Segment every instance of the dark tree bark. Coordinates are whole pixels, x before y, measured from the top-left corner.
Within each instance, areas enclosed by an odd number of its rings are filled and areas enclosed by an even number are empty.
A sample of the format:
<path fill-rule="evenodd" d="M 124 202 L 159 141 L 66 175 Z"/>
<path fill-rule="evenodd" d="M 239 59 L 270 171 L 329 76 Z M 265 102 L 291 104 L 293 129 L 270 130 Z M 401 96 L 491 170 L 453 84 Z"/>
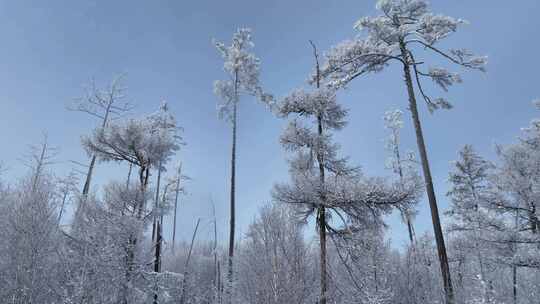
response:
<path fill-rule="evenodd" d="M 403 66 L 405 82 L 409 99 L 409 109 L 411 113 L 416 135 L 418 148 L 421 160 L 427 195 L 431 212 L 432 221 L 437 248 L 443 282 L 446 304 L 454 304 L 454 295 L 451 278 L 446 248 L 439 215 L 438 207 L 435 194 L 427 153 L 416 101 L 410 67 L 411 63 L 411 58 L 403 40 L 400 45 L 401 52 L 404 62 Z"/>
<path fill-rule="evenodd" d="M 181 162 L 178 169 L 178 177 L 176 181 L 175 196 L 174 212 L 173 219 L 173 224 L 172 245 L 172 251 L 174 255 L 175 249 L 175 243 L 176 231 L 177 211 L 178 203 L 180 188 L 181 171 L 182 167 Z"/>
<path fill-rule="evenodd" d="M 162 172 L 161 165 L 161 161 L 159 162 L 157 180 L 155 197 L 154 206 L 154 210 L 152 232 L 152 242 L 156 241 L 157 223 L 158 219 L 155 213 L 158 209 L 159 205 L 160 182 L 161 182 L 161 170 Z"/>
<path fill-rule="evenodd" d="M 161 227 L 161 222 L 157 220 L 156 227 L 156 235 L 155 252 L 154 267 L 154 271 L 156 274 L 160 272 L 161 268 L 161 246 L 162 242 Z M 156 287 L 156 290 L 154 294 L 153 301 L 154 304 L 158 304 L 158 291 Z"/>
<path fill-rule="evenodd" d="M 319 232 L 320 252 L 320 304 L 327 304 L 327 259 L 326 232 L 327 226 L 325 204 L 326 199 L 323 189 L 321 196 L 322 205 L 318 207 L 317 216 L 317 224 Z M 320 185 L 324 190 L 325 180 L 324 158 L 321 152 L 317 150 L 317 159 L 319 170 Z M 317 50 L 316 47 L 312 41 L 310 41 L 315 59 L 316 67 L 316 88 L 320 89 L 320 69 Z M 323 134 L 322 118 L 320 113 L 317 118 L 318 136 L 322 138 Z"/>
<path fill-rule="evenodd" d="M 512 279 L 513 303 L 516 304 L 517 304 L 517 267 L 518 266 L 514 265 L 512 267 Z"/>
<path fill-rule="evenodd" d="M 238 72 L 236 72 L 234 82 L 234 92 L 232 126 L 232 139 L 231 162 L 231 173 L 230 196 L 230 217 L 228 259 L 228 269 L 227 276 L 229 285 L 227 289 L 228 297 L 227 302 L 232 304 L 232 299 L 233 291 L 232 293 L 233 281 L 233 262 L 234 254 L 235 232 L 235 184 L 236 162 L 236 145 L 237 123 L 237 114 L 238 92 Z"/>

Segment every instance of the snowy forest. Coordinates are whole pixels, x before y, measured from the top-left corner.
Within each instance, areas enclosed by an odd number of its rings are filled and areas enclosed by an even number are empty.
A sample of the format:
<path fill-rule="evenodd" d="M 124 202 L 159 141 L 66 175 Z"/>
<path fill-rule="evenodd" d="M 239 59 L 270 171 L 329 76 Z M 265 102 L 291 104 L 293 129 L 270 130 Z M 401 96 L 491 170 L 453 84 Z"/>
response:
<path fill-rule="evenodd" d="M 187 136 L 189 130 L 175 114 L 186 106 L 173 101 L 153 102 L 149 113 L 142 112 L 130 98 L 130 75 L 119 73 L 101 81 L 90 81 L 66 107 L 63 115 L 77 117 L 88 131 L 80 135 L 79 159 L 70 163 L 73 168 L 68 174 L 55 170 L 61 147 L 45 133 L 25 151 L 18 151 L 26 172 L 20 177 L 13 173 L 8 162 L 0 159 L 0 303 L 41 304 L 139 303 L 222 304 L 404 304 L 427 303 L 462 304 L 511 304 L 540 303 L 540 118 L 522 122 L 520 127 L 510 131 L 513 142 L 492 144 L 490 154 L 479 153 L 474 142 L 463 142 L 450 159 L 445 181 L 435 181 L 431 170 L 439 159 L 431 142 L 441 130 L 433 130 L 425 137 L 424 120 L 452 114 L 454 103 L 447 97 L 456 85 L 474 91 L 463 79 L 470 74 L 490 78 L 489 58 L 451 40 L 464 26 L 475 27 L 467 21 L 435 11 L 426 0 L 380 0 L 370 4 L 376 14 L 358 16 L 350 32 L 342 33 L 345 39 L 328 46 L 304 36 L 305 57 L 312 63 L 302 82 L 280 84 L 289 90 L 284 95 L 263 80 L 265 73 L 278 72 L 280 67 L 265 64 L 254 44 L 266 38 L 242 23 L 227 37 L 207 37 L 207 46 L 220 61 L 206 86 L 214 99 L 196 101 L 216 105 L 215 121 L 225 130 L 227 146 L 218 150 L 225 155 L 225 200 L 208 198 L 206 218 L 190 214 L 184 207 L 192 187 L 199 181 L 190 177 L 196 170 L 182 155 L 198 139 Z M 252 132 L 241 109 L 253 103 L 282 126 L 277 137 L 263 140 L 281 149 L 287 180 L 274 180 L 256 214 L 249 214 L 250 224 L 244 229 L 238 228 L 239 194 L 252 190 L 237 182 L 240 165 L 251 152 L 243 134 Z M 363 147 L 383 146 L 385 175 L 364 171 L 360 157 L 342 151 L 350 138 L 340 135 L 353 121 L 375 116 L 380 123 L 370 128 L 383 130 L 386 138 Z M 363 82 L 378 75 L 391 75 L 393 80 L 384 84 L 384 90 L 401 92 L 404 99 L 394 101 L 397 106 L 380 112 L 349 110 L 348 103 L 375 103 L 379 100 L 348 101 L 349 91 L 363 90 Z M 417 229 L 421 206 L 430 211 L 425 219 L 430 229 Z M 526 100 L 533 114 L 540 117 L 540 100 Z M 400 218 L 399 229 L 388 230 L 389 218 Z M 397 245 L 390 240 L 398 233 L 406 241 Z M 252 182 L 267 174 L 262 165 Z M 120 178 L 107 176 L 106 167 L 119 173 Z M 178 216 L 191 219 L 180 228 Z M 359 138 L 372 130 L 354 130 Z M 448 191 L 436 191 L 446 181 Z M 456 125 L 466 118 L 453 117 Z M 490 115 L 489 109 L 476 115 Z"/>

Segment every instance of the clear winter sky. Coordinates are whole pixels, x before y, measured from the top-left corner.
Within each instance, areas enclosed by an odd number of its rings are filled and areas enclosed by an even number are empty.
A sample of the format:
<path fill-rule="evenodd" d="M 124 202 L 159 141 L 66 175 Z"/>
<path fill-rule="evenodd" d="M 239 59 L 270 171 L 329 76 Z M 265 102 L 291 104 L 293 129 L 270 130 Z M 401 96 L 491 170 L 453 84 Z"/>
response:
<path fill-rule="evenodd" d="M 178 156 L 192 180 L 186 186 L 190 194 L 182 199 L 178 220 L 181 238 L 188 239 L 198 217 L 205 217 L 202 235 L 210 238 L 210 197 L 216 202 L 221 238 L 227 237 L 229 181 L 230 129 L 227 123 L 216 118 L 216 98 L 211 91 L 213 81 L 224 77 L 221 58 L 211 43 L 212 38 L 228 42 L 237 27 L 250 27 L 254 30 L 255 51 L 262 61 L 262 83 L 267 90 L 281 98 L 292 89 L 303 85 L 314 64 L 308 39 L 313 40 L 323 51 L 341 40 L 354 36 L 353 23 L 362 16 L 376 13 L 373 0 L 329 0 L 128 1 L 0 1 L 0 160 L 9 167 L 3 178 L 13 182 L 24 175 L 26 169 L 19 160 L 29 145 L 39 143 L 43 131 L 48 132 L 50 143 L 61 148 L 54 170 L 62 175 L 72 167 L 68 160 L 86 162 L 87 158 L 80 144 L 80 136 L 89 133 L 97 121 L 84 114 L 65 111 L 65 105 L 83 93 L 83 85 L 93 76 L 102 86 L 119 73 L 125 73 L 129 100 L 137 106 L 133 115 L 142 115 L 156 110 L 161 99 L 167 100 L 184 130 L 187 144 Z M 446 95 L 455 104 L 455 109 L 428 115 L 424 105 L 420 106 L 437 194 L 442 210 L 446 208 L 447 174 L 458 150 L 466 143 L 472 143 L 480 153 L 493 159 L 493 143 L 511 143 L 531 118 L 540 116 L 530 102 L 539 95 L 540 2 L 536 0 L 510 1 L 433 0 L 433 12 L 464 18 L 471 22 L 440 46 L 465 47 L 489 56 L 488 73 L 468 72 L 463 75 L 464 83 L 455 87 Z M 238 237 L 242 236 L 261 205 L 271 200 L 270 191 L 274 183 L 288 179 L 285 155 L 278 143 L 279 134 L 285 125 L 250 98 L 242 98 L 239 119 L 237 185 Z M 406 97 L 400 68 L 395 65 L 384 72 L 355 80 L 340 99 L 350 110 L 349 124 L 337 137 L 347 155 L 368 174 L 387 175 L 392 173 L 384 169 L 385 153 L 383 141 L 387 134 L 383 128 L 382 115 L 386 110 L 398 107 L 406 111 Z M 112 178 L 124 179 L 127 171 L 124 166 L 101 164 L 96 169 L 96 189 Z M 391 220 L 390 236 L 398 247 L 406 241 L 406 231 L 395 215 Z M 405 112 L 405 127 L 403 131 L 403 148 L 416 150 L 409 112 Z M 432 229 L 426 200 L 423 200 L 416 225 L 418 232 Z M 426 89 L 436 95 L 442 92 L 427 82 Z"/>

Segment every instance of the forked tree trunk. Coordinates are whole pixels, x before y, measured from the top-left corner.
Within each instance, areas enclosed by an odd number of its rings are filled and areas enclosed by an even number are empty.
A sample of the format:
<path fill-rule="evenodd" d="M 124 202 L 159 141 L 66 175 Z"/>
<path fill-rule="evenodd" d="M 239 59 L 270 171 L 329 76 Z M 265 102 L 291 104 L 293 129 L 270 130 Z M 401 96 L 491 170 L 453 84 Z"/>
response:
<path fill-rule="evenodd" d="M 433 226 L 442 276 L 445 295 L 445 302 L 448 304 L 454 304 L 454 295 L 445 243 L 440 221 L 439 213 L 431 174 L 422 129 L 418 112 L 410 68 L 410 57 L 403 40 L 400 44 L 401 54 L 405 62 L 403 66 L 405 82 L 409 99 L 409 107 L 414 125 L 419 153 L 420 155 L 427 194 L 430 207 Z"/>

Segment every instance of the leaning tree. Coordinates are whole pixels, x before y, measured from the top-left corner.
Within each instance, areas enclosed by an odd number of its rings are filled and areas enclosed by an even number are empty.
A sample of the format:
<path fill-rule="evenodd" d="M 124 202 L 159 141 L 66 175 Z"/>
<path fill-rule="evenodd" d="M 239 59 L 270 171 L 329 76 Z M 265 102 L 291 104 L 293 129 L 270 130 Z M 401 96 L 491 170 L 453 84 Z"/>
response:
<path fill-rule="evenodd" d="M 466 68 L 484 71 L 487 57 L 475 56 L 467 49 L 451 49 L 447 51 L 440 48 L 437 44 L 459 28 L 466 21 L 446 16 L 431 13 L 426 0 L 379 0 L 376 7 L 383 13 L 377 16 L 361 18 L 355 25 L 355 29 L 366 34 L 351 40 L 344 41 L 332 49 L 326 56 L 327 62 L 322 68 L 322 76 L 326 78 L 329 86 L 344 87 L 354 79 L 364 74 L 381 71 L 392 62 L 401 63 L 409 101 L 409 109 L 412 115 L 431 213 L 444 287 L 446 303 L 453 303 L 454 299 L 448 260 L 439 215 L 425 143 L 417 106 L 415 87 L 431 112 L 439 108 L 448 109 L 452 107 L 450 102 L 443 98 L 431 98 L 423 87 L 423 79 L 431 79 L 445 91 L 454 84 L 463 81 L 459 75 L 441 67 L 429 67 L 423 70 L 424 60 L 418 59 L 422 53 L 433 53 L 452 63 Z"/>

